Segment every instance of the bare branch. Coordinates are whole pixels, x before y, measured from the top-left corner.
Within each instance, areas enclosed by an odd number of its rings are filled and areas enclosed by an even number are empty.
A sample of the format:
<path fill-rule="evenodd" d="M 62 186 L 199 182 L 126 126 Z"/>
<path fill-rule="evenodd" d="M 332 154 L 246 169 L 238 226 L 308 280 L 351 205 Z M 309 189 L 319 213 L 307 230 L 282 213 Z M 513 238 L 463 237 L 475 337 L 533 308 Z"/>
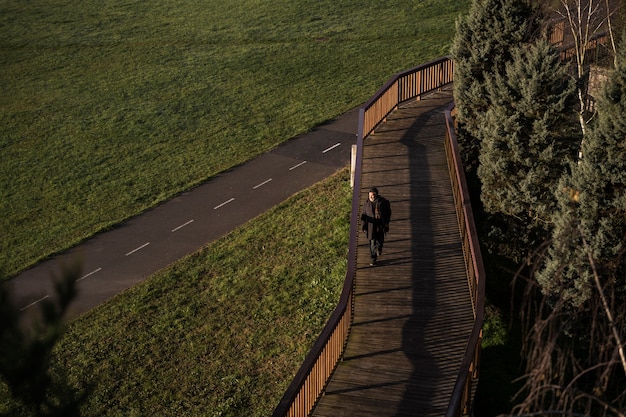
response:
<path fill-rule="evenodd" d="M 602 302 L 605 312 L 615 338 L 625 374 L 626 374 L 626 357 L 624 353 L 624 349 L 621 341 L 619 333 L 613 319 L 613 315 L 610 309 L 603 291 L 597 271 L 597 269 L 589 247 L 582 231 L 579 226 L 579 230 L 585 250 L 586 250 L 593 273 L 595 284 Z"/>
<path fill-rule="evenodd" d="M 606 19 L 607 23 L 607 27 L 611 42 L 612 50 L 613 50 L 614 60 L 613 64 L 614 68 L 617 68 L 617 50 L 615 38 L 613 31 L 612 24 L 612 20 L 611 18 L 615 11 L 611 11 L 610 8 L 609 0 L 605 0 L 605 5 L 607 12 L 607 17 Z"/>
<path fill-rule="evenodd" d="M 596 290 L 594 296 L 576 310 L 572 310 L 571 304 L 561 296 L 572 282 L 564 280 L 554 281 L 562 286 L 563 290 L 554 292 L 549 296 L 542 295 L 534 278 L 535 265 L 519 269 L 517 279 L 526 282 L 519 311 L 524 339 L 521 354 L 526 363 L 525 374 L 515 382 L 524 382 L 514 397 L 519 403 L 512 410 L 513 415 L 556 415 L 567 417 L 582 415 L 592 415 L 600 417 L 624 417 L 624 402 L 626 398 L 626 387 L 616 389 L 614 369 L 620 364 L 620 356 L 613 340 L 620 346 L 619 334 L 615 338 L 615 329 L 622 326 L 623 317 L 619 317 L 620 324 L 611 314 L 612 328 L 602 318 L 606 316 L 606 309 L 613 310 L 617 301 L 613 281 L 608 281 L 604 288 L 600 287 L 604 296 L 604 303 Z M 536 257 L 532 263 L 541 265 L 547 242 L 533 253 Z M 529 268 L 531 279 L 521 276 L 522 271 L 528 272 Z M 587 350 L 579 344 L 583 339 L 588 346 Z M 580 356 L 581 349 L 589 353 Z M 561 274 L 557 270 L 555 280 Z M 596 285 L 600 284 L 599 275 Z"/>

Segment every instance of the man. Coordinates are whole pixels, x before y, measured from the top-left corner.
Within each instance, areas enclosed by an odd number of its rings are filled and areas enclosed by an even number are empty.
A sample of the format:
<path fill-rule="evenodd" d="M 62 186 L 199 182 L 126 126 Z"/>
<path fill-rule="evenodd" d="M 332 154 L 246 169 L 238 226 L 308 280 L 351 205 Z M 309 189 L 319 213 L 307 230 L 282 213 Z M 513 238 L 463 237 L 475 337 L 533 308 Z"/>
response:
<path fill-rule="evenodd" d="M 362 229 L 366 234 L 369 241 L 371 260 L 370 265 L 375 266 L 377 259 L 382 253 L 384 241 L 385 233 L 389 231 L 389 226 L 391 215 L 391 210 L 389 201 L 383 197 L 379 195 L 377 187 L 373 187 L 369 190 L 368 197 L 364 203 L 361 214 Z"/>

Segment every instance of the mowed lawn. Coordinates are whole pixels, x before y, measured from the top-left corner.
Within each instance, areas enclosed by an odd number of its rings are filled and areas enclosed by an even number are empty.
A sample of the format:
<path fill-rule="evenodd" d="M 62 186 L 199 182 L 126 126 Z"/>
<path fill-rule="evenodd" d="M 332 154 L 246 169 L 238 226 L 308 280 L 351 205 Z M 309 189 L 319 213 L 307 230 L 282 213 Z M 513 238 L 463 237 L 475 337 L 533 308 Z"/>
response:
<path fill-rule="evenodd" d="M 393 74 L 446 54 L 453 34 L 455 18 L 468 7 L 469 1 L 370 1 L 218 0 L 95 1 L 40 0 L 26 1 L 0 0 L 0 279 L 5 279 L 46 258 L 200 183 L 219 172 L 243 162 L 364 102 Z"/>
<path fill-rule="evenodd" d="M 2 276 L 8 277 L 44 257 L 72 245 L 158 203 L 364 102 L 394 73 L 447 54 L 457 16 L 468 8 L 469 1 L 452 2 L 258 1 L 83 2 L 45 1 L 16 2 L 0 0 L 1 142 Z M 87 416 L 269 416 L 336 305 L 345 275 L 351 193 L 346 169 L 295 196 L 228 235 L 73 321 L 52 359 L 52 368 L 75 388 L 93 387 L 82 413 Z M 0 383 L 0 414 L 12 407 L 5 386 Z"/>
<path fill-rule="evenodd" d="M 67 381 L 74 390 L 91 389 L 82 410 L 83 416 L 268 416 L 277 404 L 337 303 L 346 271 L 351 200 L 349 169 L 345 168 L 329 178 L 300 193 L 194 254 L 165 269 L 73 321 L 56 349 L 51 362 L 54 377 Z M 4 415 L 12 408 L 12 416 L 29 416 L 20 406 L 9 401 L 6 387 L 0 380 L 0 414 Z"/>

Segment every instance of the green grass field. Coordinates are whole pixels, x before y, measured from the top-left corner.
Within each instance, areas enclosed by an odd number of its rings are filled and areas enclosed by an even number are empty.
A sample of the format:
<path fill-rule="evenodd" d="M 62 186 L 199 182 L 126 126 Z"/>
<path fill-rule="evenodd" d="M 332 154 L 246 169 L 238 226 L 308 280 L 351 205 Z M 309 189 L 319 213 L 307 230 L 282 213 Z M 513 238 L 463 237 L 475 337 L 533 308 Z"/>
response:
<path fill-rule="evenodd" d="M 392 74 L 446 54 L 454 29 L 454 20 L 470 2 L 400 1 L 383 2 L 343 0 L 307 2 L 279 0 L 201 1 L 103 1 L 40 0 L 24 2 L 2 0 L 0 4 L 0 145 L 0 228 L 3 236 L 0 249 L 0 277 L 9 277 L 41 260 L 200 183 L 219 172 L 243 162 L 366 101 Z"/>
<path fill-rule="evenodd" d="M 173 1 L 137 2 L 40 0 L 28 2 L 0 1 L 0 87 L 0 150 L 2 256 L 0 274 L 7 278 L 38 261 L 200 183 L 216 173 L 247 160 L 364 102 L 393 74 L 446 54 L 454 31 L 454 19 L 468 8 L 469 1 L 358 2 L 354 1 Z M 52 367 L 66 369 L 68 380 L 77 387 L 90 383 L 95 386 L 83 411 L 85 416 L 267 416 L 276 405 L 337 302 L 345 274 L 351 192 L 347 169 L 300 194 L 74 321 L 56 351 Z M 5 387 L 0 383 L 0 414 L 9 408 Z M 325 203 L 329 211 L 310 210 Z M 270 233 L 272 240 L 258 239 Z"/>
<path fill-rule="evenodd" d="M 112 300 L 74 320 L 56 350 L 52 363 L 52 369 L 64 369 L 71 384 L 78 389 L 93 383 L 93 389 L 82 411 L 84 416 L 267 416 L 272 412 L 337 303 L 346 272 L 351 200 L 348 168 L 298 194 L 231 233 L 119 295 Z M 8 410 L 6 387 L 0 384 L 0 415 Z M 325 211 L 316 209 L 328 202 L 332 202 Z"/>

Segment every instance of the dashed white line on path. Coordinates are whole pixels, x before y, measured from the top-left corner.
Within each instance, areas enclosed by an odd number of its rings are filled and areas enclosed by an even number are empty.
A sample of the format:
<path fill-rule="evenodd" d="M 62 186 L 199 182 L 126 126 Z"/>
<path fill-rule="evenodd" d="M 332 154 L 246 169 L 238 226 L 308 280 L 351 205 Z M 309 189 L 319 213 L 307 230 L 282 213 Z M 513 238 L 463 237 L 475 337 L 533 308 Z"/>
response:
<path fill-rule="evenodd" d="M 186 226 L 190 224 L 195 221 L 192 219 L 185 223 L 171 230 L 171 232 L 175 232 Z"/>
<path fill-rule="evenodd" d="M 235 200 L 236 199 L 232 198 L 222 203 L 215 207 L 214 206 L 214 210 L 217 209 L 218 209 Z"/>
<path fill-rule="evenodd" d="M 253 187 L 253 189 L 256 189 L 272 181 L 272 179 L 271 178 Z"/>
<path fill-rule="evenodd" d="M 290 168 L 289 167 L 289 171 L 293 170 L 305 164 L 306 164 L 307 161 L 304 161 L 300 163 Z"/>
<path fill-rule="evenodd" d="M 87 278 L 103 269 L 101 267 L 85 275 L 78 279 L 77 278 L 77 282 Z"/>
<path fill-rule="evenodd" d="M 35 301 L 20 309 L 20 311 L 23 311 L 33 306 L 49 297 L 49 295 L 45 295 L 45 296 Z"/>
<path fill-rule="evenodd" d="M 124 256 L 128 256 L 144 248 L 150 244 L 150 242 L 147 242 L 139 247 L 125 254 L 127 255 Z"/>
<path fill-rule="evenodd" d="M 322 151 L 322 153 L 326 153 L 335 148 L 341 145 L 341 143 L 338 143 Z"/>

